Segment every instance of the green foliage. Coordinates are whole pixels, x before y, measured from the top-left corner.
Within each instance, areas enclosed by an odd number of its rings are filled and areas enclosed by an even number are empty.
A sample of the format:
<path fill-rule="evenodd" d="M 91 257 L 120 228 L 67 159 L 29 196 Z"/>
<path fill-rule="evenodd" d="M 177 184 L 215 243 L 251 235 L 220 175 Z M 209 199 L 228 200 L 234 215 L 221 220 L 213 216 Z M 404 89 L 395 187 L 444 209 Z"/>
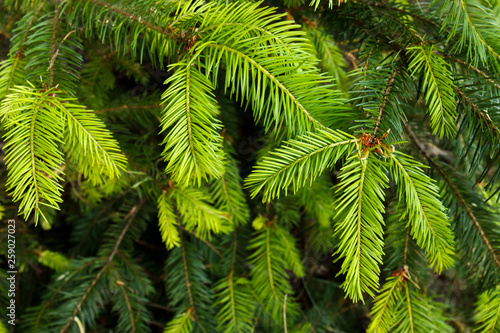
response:
<path fill-rule="evenodd" d="M 245 195 L 242 189 L 238 166 L 236 160 L 227 153 L 227 162 L 225 165 L 225 172 L 221 178 L 213 181 L 210 187 L 210 194 L 214 201 L 217 208 L 228 213 L 235 227 L 247 223 L 249 219 L 249 211 Z"/>
<path fill-rule="evenodd" d="M 421 85 L 425 90 L 425 98 L 426 102 L 429 106 L 430 119 L 434 134 L 438 134 L 441 139 L 444 136 L 450 137 L 455 135 L 456 121 L 455 123 L 456 113 L 456 109 L 455 100 L 453 96 L 453 84 L 451 75 L 443 58 L 435 54 L 433 48 L 414 47 L 408 49 L 411 53 L 411 62 L 409 67 L 415 77 L 422 74 Z"/>
<path fill-rule="evenodd" d="M 499 1 L 462 0 L 456 1 L 291 0 L 264 2 L 243 1 L 67 0 L 57 1 L 5 0 L 0 5 L 0 116 L 3 154 L 0 158 L 0 215 L 7 220 L 15 219 L 17 284 L 16 295 L 16 331 L 23 332 L 333 332 L 489 332 L 499 330 L 500 236 L 500 162 Z M 0 315 L 4 320 L 8 293 L 7 270 L 0 269 Z M 12 244 L 12 226 L 0 222 L 0 244 Z M 1 266 L 12 265 L 12 247 L 0 247 Z"/>
<path fill-rule="evenodd" d="M 0 66 L 0 98 L 3 100 L 9 91 L 16 85 L 21 85 L 24 81 L 24 77 L 25 75 L 23 69 L 22 61 L 20 56 L 15 56 L 13 57 L 9 57 L 2 62 Z"/>
<path fill-rule="evenodd" d="M 253 173 L 246 179 L 246 185 L 252 187 L 252 196 L 256 196 L 264 188 L 263 200 L 267 201 L 279 196 L 281 190 L 285 190 L 285 196 L 287 193 L 287 189 L 291 184 L 294 192 L 309 183 L 309 184 L 327 168 L 332 166 L 342 157 L 348 154 L 352 149 L 356 140 L 350 135 L 340 132 L 326 132 L 321 131 L 314 133 L 309 133 L 286 142 L 282 146 L 263 158 L 255 167 Z"/>
<path fill-rule="evenodd" d="M 179 313 L 175 319 L 166 326 L 182 331 L 183 327 L 189 327 L 189 322 L 187 318 L 181 319 L 184 316 L 191 317 L 194 325 L 198 331 L 212 332 L 215 331 L 214 310 L 211 306 L 212 290 L 207 286 L 210 282 L 203 261 L 200 251 L 191 244 L 181 240 L 181 246 L 173 250 L 166 264 L 167 281 L 166 286 L 170 296 L 170 305 L 176 309 Z"/>
<path fill-rule="evenodd" d="M 488 290 L 480 294 L 477 304 L 476 313 L 475 311 L 474 318 L 478 324 L 476 331 L 481 332 L 497 332 L 500 328 L 499 321 L 500 297 L 500 293 L 497 287 L 493 289 Z"/>
<path fill-rule="evenodd" d="M 211 199 L 208 195 L 196 188 L 187 188 L 183 189 L 177 188 L 173 191 L 172 195 L 176 202 L 178 211 L 186 225 L 186 229 L 190 231 L 195 230 L 197 235 L 205 238 L 211 231 L 215 233 L 228 233 L 232 228 L 228 214 L 213 207 Z"/>
<path fill-rule="evenodd" d="M 173 203 L 170 197 L 166 192 L 162 192 L 162 193 L 158 198 L 158 217 L 159 229 L 161 233 L 163 242 L 165 242 L 166 248 L 170 250 L 174 247 L 180 245 L 180 239 L 179 234 L 177 230 L 177 224 L 178 224 L 174 210 Z"/>
<path fill-rule="evenodd" d="M 499 23 L 492 10 L 488 5 L 477 1 L 463 0 L 454 1 L 444 0 L 445 1 L 433 1 L 432 5 L 436 5 L 440 2 L 439 9 L 443 18 L 443 23 L 442 30 L 448 32 L 448 41 L 453 41 L 451 51 L 453 53 L 461 53 L 465 47 L 467 58 L 474 65 L 483 65 L 494 64 L 494 68 L 498 71 L 499 51 L 500 45 L 496 37 L 496 32 L 499 27 Z M 454 41 L 453 37 L 458 37 Z"/>
<path fill-rule="evenodd" d="M 64 22 L 60 22 L 60 11 L 58 9 L 40 16 L 37 21 L 33 21 L 29 28 L 30 32 L 23 47 L 27 50 L 23 54 L 26 59 L 25 63 L 26 79 L 35 82 L 41 81 L 50 87 L 54 85 L 54 82 L 67 92 L 73 95 L 79 74 L 82 58 L 78 51 L 82 48 L 81 41 L 79 37 L 72 31 L 70 31 Z"/>
<path fill-rule="evenodd" d="M 271 321 L 274 323 L 283 325 L 283 312 L 285 299 L 285 295 L 291 295 L 292 291 L 291 286 L 287 278 L 286 269 L 290 270 L 298 277 L 304 276 L 304 270 L 294 243 L 293 238 L 289 237 L 288 232 L 279 226 L 272 225 L 265 226 L 260 230 L 256 232 L 256 235 L 249 244 L 249 249 L 253 252 L 248 258 L 253 267 L 250 273 L 252 278 L 252 286 L 258 301 L 269 316 Z M 294 322 L 299 314 L 297 305 L 294 301 L 293 297 L 288 297 L 286 308 L 287 321 Z"/>
<path fill-rule="evenodd" d="M 336 190 L 338 197 L 335 204 L 337 209 L 335 233 L 339 240 L 337 244 L 338 259 L 344 259 L 340 273 L 346 275 L 346 281 L 341 285 L 348 296 L 355 301 L 364 300 L 363 292 L 373 296 L 373 290 L 378 290 L 378 278 L 380 271 L 379 265 L 382 264 L 383 249 L 383 218 L 384 208 L 383 203 L 384 195 L 382 190 L 388 186 L 388 179 L 374 155 L 367 152 L 365 156 L 354 154 L 348 158 L 339 175 L 340 182 Z"/>
<path fill-rule="evenodd" d="M 63 155 L 58 145 L 65 140 L 69 151 L 68 158 L 76 163 L 81 171 L 93 182 L 97 184 L 102 183 L 102 177 L 116 178 L 119 174 L 118 168 L 125 169 L 125 158 L 119 154 L 118 144 L 97 117 L 92 113 L 85 110 L 80 105 L 70 104 L 73 99 L 58 96 L 61 91 L 49 90 L 36 91 L 34 87 L 18 86 L 11 89 L 12 93 L 5 97 L 0 113 L 8 130 L 4 137 L 7 150 L 7 162 L 10 180 L 7 185 L 15 201 L 21 201 L 20 210 L 26 218 L 34 211 L 35 225 L 41 216 L 45 218 L 42 206 L 58 209 L 58 204 L 62 201 L 61 197 L 62 186 L 57 182 L 61 179 Z M 18 144 L 24 141 L 28 144 Z"/>
<path fill-rule="evenodd" d="M 184 313 L 182 313 L 178 315 L 175 319 L 168 323 L 166 327 L 165 328 L 164 333 L 187 333 L 191 332 L 192 328 L 192 326 L 191 309 L 189 309 Z"/>
<path fill-rule="evenodd" d="M 20 201 L 19 209 L 27 219 L 33 211 L 36 225 L 41 214 L 43 218 L 42 206 L 58 209 L 58 204 L 62 202 L 61 196 L 62 188 L 58 181 L 62 180 L 61 175 L 62 171 L 60 167 L 63 158 L 58 146 L 62 141 L 63 124 L 62 103 L 52 95 L 59 92 L 50 90 L 38 92 L 32 87 L 18 86 L 11 89 L 12 93 L 5 98 L 0 112 L 7 130 L 4 136 L 6 153 L 6 162 L 9 173 L 9 180 L 7 186 L 15 201 Z"/>
<path fill-rule="evenodd" d="M 344 58 L 340 50 L 336 45 L 330 35 L 318 28 L 315 22 L 308 23 L 304 22 L 303 28 L 306 33 L 306 37 L 313 43 L 317 58 L 320 59 L 321 69 L 333 77 L 338 87 L 343 87 L 346 78 Z"/>
<path fill-rule="evenodd" d="M 75 104 L 69 104 L 73 101 L 68 99 L 64 105 L 64 109 L 66 112 L 67 125 L 64 135 L 65 148 L 67 152 L 67 158 L 71 160 L 74 164 L 78 166 L 80 172 L 87 176 L 90 181 L 95 184 L 102 184 L 108 179 L 114 180 L 120 176 L 120 171 L 126 170 L 126 159 L 121 153 L 119 145 L 105 125 L 92 111 L 86 110 L 83 106 Z"/>
<path fill-rule="evenodd" d="M 215 99 L 211 95 L 211 89 L 210 82 L 196 68 L 192 68 L 191 61 L 176 63 L 177 71 L 165 82 L 171 84 L 162 96 L 163 101 L 166 105 L 162 118 L 162 131 L 168 131 L 164 141 L 165 149 L 163 154 L 168 164 L 166 170 L 179 185 L 184 186 L 191 184 L 201 184 L 202 179 L 207 180 L 209 176 L 219 178 L 223 173 L 223 162 L 222 139 L 218 132 L 220 124 L 216 117 L 218 113 Z"/>
<path fill-rule="evenodd" d="M 39 254 L 39 260 L 42 264 L 55 270 L 56 271 L 64 271 L 69 268 L 70 264 L 70 262 L 67 258 L 60 254 L 56 252 L 53 252 L 49 250 L 45 250 Z"/>
<path fill-rule="evenodd" d="M 449 207 L 449 214 L 452 219 L 457 251 L 459 251 L 462 258 L 466 259 L 470 264 L 467 274 L 474 282 L 479 291 L 491 288 L 499 282 L 500 263 L 497 251 L 498 230 L 496 221 L 500 218 L 498 209 L 484 203 L 486 197 L 484 191 L 473 190 L 473 184 L 464 180 L 465 176 L 457 174 L 456 170 L 447 168 L 443 165 L 438 166 L 443 172 L 437 173 L 441 180 L 440 185 L 443 201 Z"/>
<path fill-rule="evenodd" d="M 214 304 L 220 307 L 217 317 L 218 324 L 217 329 L 222 332 L 242 332 L 251 331 L 254 312 L 254 307 L 249 307 L 248 300 L 253 298 L 250 282 L 244 278 L 239 278 L 235 279 L 231 273 L 227 279 L 223 279 L 214 285 L 214 290 L 218 290 L 220 291 L 217 295 L 217 299 Z"/>
<path fill-rule="evenodd" d="M 215 83 L 221 65 L 225 68 L 224 88 L 229 94 L 252 108 L 256 120 L 262 120 L 266 132 L 272 127 L 276 134 L 286 122 L 286 135 L 302 134 L 315 128 L 326 128 L 322 122 L 329 124 L 341 117 L 339 113 L 343 108 L 338 93 L 332 90 L 331 79 L 319 73 L 315 57 L 311 54 L 312 50 L 303 33 L 294 29 L 300 26 L 281 20 L 281 15 L 273 14 L 272 10 L 258 7 L 258 3 L 235 4 L 209 11 L 198 29 L 198 33 L 203 34 L 206 41 L 195 48 L 197 59 Z"/>
<path fill-rule="evenodd" d="M 454 242 L 444 207 L 439 200 L 438 189 L 433 180 L 428 177 L 422 170 L 423 165 L 413 159 L 409 156 L 400 153 L 398 154 L 391 154 L 389 160 L 390 166 L 389 168 L 395 181 L 399 185 L 397 194 L 400 202 L 405 202 L 407 206 L 406 212 L 403 213 L 403 217 L 408 217 L 412 237 L 416 240 L 416 242 L 425 252 L 430 265 L 434 267 L 435 271 L 439 272 L 453 265 Z"/>
<path fill-rule="evenodd" d="M 446 318 L 443 312 L 443 306 L 418 292 L 413 284 L 404 276 L 410 272 L 405 272 L 405 275 L 401 275 L 389 278 L 383 287 L 381 293 L 375 300 L 375 304 L 372 310 L 373 319 L 367 332 L 423 332 L 429 329 L 432 332 L 451 332 L 452 328 L 446 323 Z"/>

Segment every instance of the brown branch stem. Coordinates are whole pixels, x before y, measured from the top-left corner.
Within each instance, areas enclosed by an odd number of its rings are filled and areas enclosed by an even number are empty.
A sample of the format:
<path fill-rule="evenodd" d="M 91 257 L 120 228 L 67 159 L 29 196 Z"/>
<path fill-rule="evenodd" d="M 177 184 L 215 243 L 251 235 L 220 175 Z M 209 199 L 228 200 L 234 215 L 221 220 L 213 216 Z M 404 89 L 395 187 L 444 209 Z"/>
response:
<path fill-rule="evenodd" d="M 153 104 L 155 105 L 142 105 L 132 106 L 124 105 L 119 107 L 100 109 L 101 110 L 96 110 L 93 112 L 97 113 L 100 113 L 109 112 L 126 110 L 143 109 L 160 108 L 161 106 L 157 104 Z"/>
<path fill-rule="evenodd" d="M 195 307 L 191 290 L 191 285 L 189 277 L 189 272 L 188 272 L 186 255 L 184 241 L 182 234 L 181 232 L 180 234 L 180 241 L 181 249 L 183 264 L 185 279 L 186 286 L 191 309 L 192 309 L 194 317 L 197 318 Z"/>
<path fill-rule="evenodd" d="M 493 85 L 498 89 L 500 89 L 500 84 L 499 84 L 496 82 L 488 75 L 484 72 L 478 68 L 469 63 L 466 62 L 460 59 L 452 58 L 451 56 L 447 55 L 443 56 L 446 58 L 451 58 L 452 61 L 456 62 L 468 67 L 491 83 Z"/>
<path fill-rule="evenodd" d="M 56 10 L 54 16 L 53 30 L 52 33 L 51 45 L 50 60 L 51 58 L 50 64 L 48 69 L 50 74 L 49 78 L 50 76 L 48 87 L 51 88 L 53 84 L 54 77 L 54 73 L 53 60 L 55 60 L 56 54 L 56 44 L 57 30 L 57 26 L 59 22 L 60 11 L 60 7 L 61 6 L 57 5 Z"/>
<path fill-rule="evenodd" d="M 465 95 L 466 94 L 456 87 L 454 87 L 455 92 L 462 98 L 466 106 L 469 106 L 472 112 L 478 116 L 482 122 L 486 123 L 494 135 L 496 135 L 500 134 L 500 131 L 492 121 L 489 116 L 481 111 L 469 97 Z"/>
<path fill-rule="evenodd" d="M 373 133 L 375 136 L 382 117 L 383 111 L 387 102 L 387 99 L 392 86 L 394 80 L 397 74 L 401 68 L 402 67 L 402 63 L 400 63 L 392 73 L 387 83 L 382 100 L 381 104 L 380 105 L 377 119 L 375 125 Z"/>
<path fill-rule="evenodd" d="M 407 254 L 408 250 L 409 238 L 410 229 L 408 228 L 407 227 L 405 238 L 405 243 L 403 259 L 403 264 L 406 265 L 407 263 Z"/>
<path fill-rule="evenodd" d="M 174 30 L 169 26 L 162 28 L 155 25 L 149 22 L 142 20 L 141 17 L 138 17 L 124 10 L 108 4 L 99 1 L 93 0 L 83 0 L 86 2 L 109 9 L 111 11 L 122 16 L 126 17 L 131 20 L 135 21 L 144 26 L 150 29 L 171 37 L 174 37 Z"/>
<path fill-rule="evenodd" d="M 411 129 L 407 124 L 404 125 L 405 129 L 413 143 L 416 147 L 425 157 L 439 173 L 443 179 L 448 185 L 459 202 L 464 208 L 467 214 L 480 234 L 481 237 L 497 266 L 500 267 L 500 260 L 497 255 L 494 249 L 483 230 L 480 224 L 474 214 L 464 198 L 458 189 L 447 174 L 432 158 L 427 152 L 424 148 Z"/>

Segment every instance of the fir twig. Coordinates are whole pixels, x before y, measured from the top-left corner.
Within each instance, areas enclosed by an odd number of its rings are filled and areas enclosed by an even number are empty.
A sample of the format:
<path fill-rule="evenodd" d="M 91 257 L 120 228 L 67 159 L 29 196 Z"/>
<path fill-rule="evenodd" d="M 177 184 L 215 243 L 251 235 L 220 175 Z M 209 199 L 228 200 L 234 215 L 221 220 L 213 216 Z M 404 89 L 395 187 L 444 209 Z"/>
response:
<path fill-rule="evenodd" d="M 484 123 L 488 126 L 492 133 L 492 134 L 496 136 L 500 134 L 500 129 L 494 124 L 489 116 L 480 110 L 472 100 L 462 92 L 459 88 L 455 87 L 454 88 L 455 92 L 462 98 L 466 105 L 470 107 L 471 111 Z"/>
<path fill-rule="evenodd" d="M 155 109 L 160 108 L 162 107 L 158 104 L 154 104 L 150 105 L 140 105 L 132 106 L 124 105 L 119 107 L 107 108 L 96 110 L 93 112 L 97 113 L 101 113 L 119 111 L 128 110 L 147 109 Z"/>
<path fill-rule="evenodd" d="M 71 323 L 85 301 L 88 296 L 108 267 L 111 264 L 114 257 L 118 252 L 118 249 L 125 235 L 139 210 L 147 199 L 143 199 L 132 208 L 124 218 L 127 222 L 124 226 L 120 234 L 115 243 L 114 247 L 112 251 L 108 257 L 105 264 L 98 273 L 84 293 L 75 307 L 71 315 L 68 319 L 66 323 L 61 330 L 60 333 L 65 333 L 68 329 L 70 327 Z"/>
<path fill-rule="evenodd" d="M 457 198 L 459 203 L 463 206 L 474 225 L 480 234 L 483 241 L 495 262 L 500 269 L 500 260 L 483 230 L 477 219 L 464 198 L 458 190 L 455 184 L 451 180 L 448 176 L 446 172 L 436 163 L 423 147 L 409 126 L 405 124 L 405 129 L 415 146 L 420 151 L 439 173 L 443 177 L 444 181 L 448 184 L 453 193 Z"/>
<path fill-rule="evenodd" d="M 188 270 L 186 256 L 184 241 L 184 239 L 181 232 L 180 233 L 180 241 L 181 249 L 183 264 L 185 280 L 185 282 L 188 294 L 190 304 L 190 308 L 192 309 L 194 317 L 197 318 L 196 310 L 194 304 L 193 298 L 191 290 L 191 285 Z"/>
<path fill-rule="evenodd" d="M 85 2 L 99 6 L 108 9 L 113 12 L 129 19 L 135 21 L 144 26 L 155 31 L 159 32 L 159 33 L 167 36 L 172 37 L 176 36 L 174 29 L 169 26 L 162 28 L 142 19 L 130 13 L 123 9 L 115 7 L 100 1 L 92 0 L 82 0 Z M 74 1 L 76 0 L 71 0 Z"/>
<path fill-rule="evenodd" d="M 56 54 L 56 41 L 58 25 L 59 21 L 60 11 L 61 6 L 56 6 L 56 10 L 54 15 L 54 19 L 52 31 L 51 49 L 50 54 L 50 63 L 49 68 L 50 76 L 48 87 L 51 88 L 53 84 L 54 76 L 54 70 L 53 63 L 57 55 Z"/>
<path fill-rule="evenodd" d="M 387 83 L 379 109 L 377 120 L 376 120 L 374 128 L 373 135 L 376 135 L 380 121 L 381 121 L 383 111 L 385 106 L 394 80 L 397 74 L 401 68 L 402 67 L 402 63 L 400 63 L 392 73 Z"/>

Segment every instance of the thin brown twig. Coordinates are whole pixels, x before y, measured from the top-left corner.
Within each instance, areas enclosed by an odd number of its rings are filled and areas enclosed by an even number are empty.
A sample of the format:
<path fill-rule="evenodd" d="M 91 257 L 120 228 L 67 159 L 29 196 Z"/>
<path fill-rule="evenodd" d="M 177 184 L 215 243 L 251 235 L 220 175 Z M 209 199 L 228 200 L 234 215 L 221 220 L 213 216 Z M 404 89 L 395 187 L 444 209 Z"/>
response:
<path fill-rule="evenodd" d="M 22 41 L 20 43 L 18 52 L 22 52 L 22 48 L 27 39 L 29 31 L 31 28 L 33 23 L 36 19 L 39 13 L 44 6 L 46 1 L 43 1 L 37 9 L 36 9 L 34 14 L 30 20 L 24 32 Z"/>
<path fill-rule="evenodd" d="M 401 68 L 402 67 L 402 63 L 400 63 L 392 73 L 387 83 L 382 100 L 381 105 L 380 103 L 378 115 L 375 125 L 373 133 L 373 135 L 376 135 L 377 130 L 381 120 L 384 108 L 386 104 L 388 96 L 392 86 L 394 80 L 397 74 Z"/>
<path fill-rule="evenodd" d="M 161 28 L 141 19 L 142 18 L 131 14 L 124 10 L 102 2 L 93 0 L 83 0 L 86 2 L 97 5 L 97 6 L 101 6 L 113 12 L 126 17 L 162 34 L 170 36 L 174 36 L 175 31 L 169 26 L 165 27 L 166 28 Z"/>
<path fill-rule="evenodd" d="M 51 45 L 51 49 L 50 56 L 51 54 L 51 59 L 55 59 L 56 44 L 57 26 L 59 22 L 60 9 L 60 5 L 57 5 L 54 17 Z M 54 71 L 53 62 L 49 67 L 50 76 L 49 83 L 49 88 L 51 88 L 53 84 L 54 75 Z"/>
<path fill-rule="evenodd" d="M 131 331 L 133 332 L 137 331 L 135 329 L 135 322 L 132 309 L 128 295 L 126 291 L 120 275 L 119 274 L 116 268 L 112 262 L 110 264 L 115 274 L 117 279 L 116 283 L 119 287 L 124 297 L 127 308 L 129 313 L 129 317 L 131 324 Z"/>
<path fill-rule="evenodd" d="M 366 72 L 368 68 L 369 64 L 369 60 L 372 54 L 375 47 L 374 45 L 370 50 L 366 58 L 364 66 L 364 72 Z"/>
<path fill-rule="evenodd" d="M 93 111 L 96 113 L 110 112 L 117 111 L 128 110 L 139 109 L 143 109 L 160 108 L 161 106 L 157 104 L 153 104 L 155 105 L 144 105 L 132 106 L 124 105 L 120 107 L 108 108 L 97 110 Z"/>
<path fill-rule="evenodd" d="M 454 58 L 452 56 L 448 55 L 444 55 L 445 58 L 450 58 L 451 60 L 461 64 L 468 67 L 481 76 L 486 79 L 493 85 L 498 89 L 500 89 L 500 85 L 496 82 L 488 75 L 484 72 L 478 68 L 469 63 L 466 62 L 460 59 Z"/>
<path fill-rule="evenodd" d="M 477 115 L 480 119 L 488 125 L 494 135 L 496 135 L 500 134 L 500 130 L 497 128 L 488 115 L 482 112 L 481 111 L 472 101 L 469 97 L 465 95 L 466 94 L 456 87 L 453 87 L 455 91 L 463 100 L 466 105 L 470 107 L 472 112 Z"/>
<path fill-rule="evenodd" d="M 288 333 L 287 327 L 286 316 L 287 318 L 286 313 L 286 308 L 287 298 L 287 294 L 285 294 L 284 299 L 283 312 L 284 328 L 284 332 L 287 333 Z"/>
<path fill-rule="evenodd" d="M 236 259 L 237 245 L 237 240 L 236 227 L 233 232 L 233 248 L 232 255 L 231 268 L 231 272 L 235 271 L 234 270 L 235 263 Z"/>
<path fill-rule="evenodd" d="M 407 228 L 407 230 L 405 238 L 405 245 L 404 249 L 403 264 L 406 265 L 407 263 L 407 254 L 409 238 L 409 228 Z"/>
<path fill-rule="evenodd" d="M 148 302 L 149 303 L 145 303 L 145 305 L 155 308 L 163 310 L 167 312 L 174 313 L 178 312 L 173 309 L 161 304 L 159 304 Z"/>
<path fill-rule="evenodd" d="M 215 247 L 215 246 L 205 239 L 198 237 L 193 231 L 187 230 L 182 226 L 179 227 L 181 228 L 179 229 L 188 231 L 190 234 L 194 236 L 198 239 L 204 243 L 220 258 L 224 257 L 223 256 Z"/>
<path fill-rule="evenodd" d="M 183 263 L 184 272 L 186 285 L 190 306 L 192 309 L 194 317 L 197 318 L 195 307 L 191 290 L 191 285 L 189 277 L 189 273 L 187 267 L 187 262 L 185 250 L 184 240 L 181 232 L 180 235 L 180 239 L 181 251 Z"/>
<path fill-rule="evenodd" d="M 480 224 L 472 211 L 460 192 L 444 170 L 437 164 L 427 152 L 417 138 L 409 126 L 405 123 L 404 127 L 410 138 L 419 151 L 423 154 L 426 158 L 440 174 L 444 180 L 448 185 L 460 203 L 465 209 L 467 214 L 480 234 L 481 237 L 497 266 L 500 267 L 500 260 L 497 255 L 497 254 L 489 241 Z"/>
<path fill-rule="evenodd" d="M 57 57 L 59 53 L 60 48 L 62 44 L 71 34 L 75 32 L 75 30 L 71 30 L 73 31 L 68 32 L 65 36 L 61 41 L 56 51 L 52 55 L 52 57 L 49 63 L 48 71 L 51 73 L 51 82 L 50 87 L 52 84 L 54 69 L 54 64 Z M 54 32 L 55 34 L 55 29 Z"/>

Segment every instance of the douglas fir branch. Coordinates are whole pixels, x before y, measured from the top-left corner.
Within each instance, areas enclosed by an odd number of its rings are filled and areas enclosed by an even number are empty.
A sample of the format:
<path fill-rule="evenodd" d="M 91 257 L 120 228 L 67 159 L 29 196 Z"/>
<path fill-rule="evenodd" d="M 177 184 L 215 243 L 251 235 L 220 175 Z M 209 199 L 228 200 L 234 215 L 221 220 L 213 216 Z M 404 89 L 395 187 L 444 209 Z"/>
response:
<path fill-rule="evenodd" d="M 104 332 L 225 333 L 250 332 L 321 333 L 338 332 L 403 333 L 500 332 L 500 0 L 254 0 L 0 0 L 0 219 L 0 333 L 14 332 L 65 333 Z M 15 252 L 8 250 L 9 230 L 15 231 Z M 14 284 L 7 262 L 15 254 Z M 14 319 L 9 318 L 11 301 L 15 304 Z"/>

